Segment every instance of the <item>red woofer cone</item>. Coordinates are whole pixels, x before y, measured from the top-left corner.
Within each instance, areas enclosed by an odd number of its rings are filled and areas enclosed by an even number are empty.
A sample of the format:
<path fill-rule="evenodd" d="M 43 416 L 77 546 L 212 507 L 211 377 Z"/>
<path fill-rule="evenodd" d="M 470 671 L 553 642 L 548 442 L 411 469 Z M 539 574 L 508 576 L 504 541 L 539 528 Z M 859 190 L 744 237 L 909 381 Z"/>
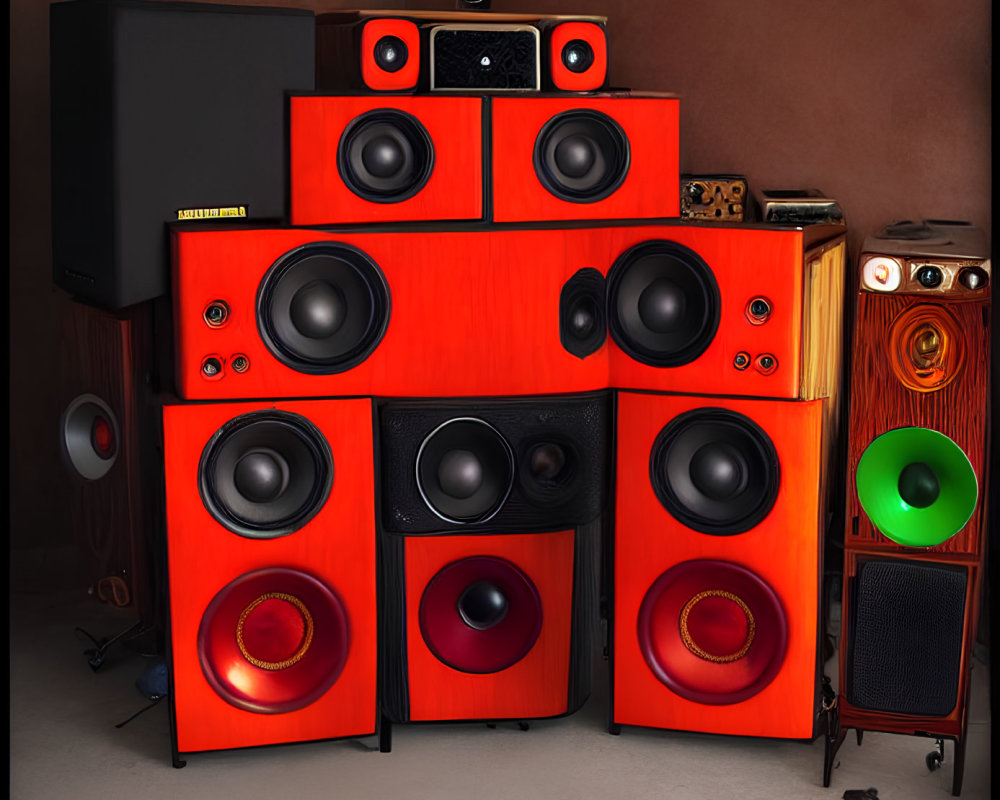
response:
<path fill-rule="evenodd" d="M 215 596 L 203 616 L 198 637 L 199 658 L 206 678 L 218 694 L 234 706 L 259 713 L 283 713 L 303 708 L 321 697 L 336 681 L 344 667 L 349 647 L 348 619 L 342 603 L 330 588 L 310 575 L 292 569 L 272 568 L 248 573 L 231 582 Z"/>
<path fill-rule="evenodd" d="M 788 639 L 787 620 L 779 599 L 771 587 L 752 571 L 732 563 L 714 560 L 693 560 L 676 565 L 662 574 L 649 589 L 640 608 L 637 631 L 640 649 L 649 667 L 660 680 L 680 696 L 698 703 L 720 705 L 740 702 L 758 693 L 775 678 L 783 662 Z"/>
<path fill-rule="evenodd" d="M 444 566 L 429 582 L 422 595 L 419 611 L 420 629 L 426 644 L 438 659 L 459 671 L 478 674 L 498 672 L 520 661 L 534 646 L 542 627 L 542 606 L 538 591 L 526 574 L 511 562 L 496 557 L 480 556 L 461 559 Z"/>

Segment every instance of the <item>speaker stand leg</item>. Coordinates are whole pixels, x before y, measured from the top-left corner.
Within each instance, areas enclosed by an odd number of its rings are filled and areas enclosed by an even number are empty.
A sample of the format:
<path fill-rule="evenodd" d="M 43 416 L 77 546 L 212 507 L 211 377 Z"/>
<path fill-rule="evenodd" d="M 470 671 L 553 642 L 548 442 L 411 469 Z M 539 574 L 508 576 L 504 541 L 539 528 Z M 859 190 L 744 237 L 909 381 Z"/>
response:
<path fill-rule="evenodd" d="M 109 639 L 96 640 L 89 632 L 77 626 L 76 630 L 85 636 L 96 646 L 83 652 L 88 658 L 88 665 L 96 672 L 103 664 L 109 650 L 117 643 L 123 641 L 128 641 L 146 630 L 142 622 L 138 621 L 127 629 L 118 633 Z"/>
<path fill-rule="evenodd" d="M 608 730 L 609 734 L 617 736 L 621 734 L 622 728 L 620 724 L 614 722 L 610 722 L 608 726 Z"/>
<path fill-rule="evenodd" d="M 823 775 L 823 787 L 829 787 L 837 753 L 846 738 L 847 729 L 841 727 L 837 699 L 831 692 L 825 692 L 823 708 L 826 726 L 825 737 L 825 749 Z"/>
<path fill-rule="evenodd" d="M 383 753 L 387 753 L 391 752 L 392 738 L 392 723 L 386 717 L 382 716 L 379 723 L 379 730 L 378 734 L 379 740 L 379 751 Z"/>
<path fill-rule="evenodd" d="M 856 737 L 857 745 L 861 747 L 864 732 L 863 729 L 858 728 L 856 731 Z"/>
<path fill-rule="evenodd" d="M 955 741 L 952 795 L 956 797 L 960 796 L 962 789 L 964 774 L 964 770 L 966 743 L 966 736 L 964 731 Z"/>

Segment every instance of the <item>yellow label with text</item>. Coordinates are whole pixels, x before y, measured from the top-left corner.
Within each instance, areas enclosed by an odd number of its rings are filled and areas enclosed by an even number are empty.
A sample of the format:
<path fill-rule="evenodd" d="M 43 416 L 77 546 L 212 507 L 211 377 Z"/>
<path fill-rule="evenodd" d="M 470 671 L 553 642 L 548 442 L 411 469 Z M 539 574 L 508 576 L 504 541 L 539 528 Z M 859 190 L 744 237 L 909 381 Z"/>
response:
<path fill-rule="evenodd" d="M 225 218 L 245 218 L 247 215 L 247 206 L 234 206 L 232 207 L 182 209 L 177 210 L 177 220 L 199 220 Z"/>

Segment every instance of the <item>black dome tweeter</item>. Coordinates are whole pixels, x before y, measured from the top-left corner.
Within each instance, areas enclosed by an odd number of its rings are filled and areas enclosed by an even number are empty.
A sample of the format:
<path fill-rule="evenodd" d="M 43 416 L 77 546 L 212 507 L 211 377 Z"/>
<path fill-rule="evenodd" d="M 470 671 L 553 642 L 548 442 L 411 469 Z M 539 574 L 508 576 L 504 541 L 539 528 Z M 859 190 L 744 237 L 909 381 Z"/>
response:
<path fill-rule="evenodd" d="M 385 72 L 395 73 L 404 67 L 408 60 L 408 49 L 404 41 L 398 37 L 390 35 L 381 37 L 376 43 L 374 49 L 374 59 L 377 66 Z"/>
<path fill-rule="evenodd" d="M 312 374 L 332 374 L 346 371 L 360 364 L 375 350 L 385 333 L 390 317 L 390 295 L 384 275 L 376 263 L 360 250 L 346 245 L 334 243 L 312 243 L 289 252 L 275 263 L 262 278 L 257 297 L 257 328 L 268 349 L 283 363 L 300 372 Z"/>
<path fill-rule="evenodd" d="M 439 517 L 450 522 L 470 524 L 486 521 L 498 512 L 506 500 L 513 486 L 514 460 L 512 449 L 502 435 L 494 428 L 480 419 L 463 417 L 449 420 L 436 428 L 422 442 L 416 458 L 416 479 L 420 494 L 427 506 Z"/>
<path fill-rule="evenodd" d="M 333 458 L 327 441 L 316 427 L 304 417 L 287 412 L 270 410 L 248 413 L 232 419 L 217 432 L 204 448 L 198 470 L 200 491 L 203 502 L 211 515 L 230 531 L 250 538 L 273 538 L 291 533 L 306 524 L 325 503 L 333 481 Z"/>
<path fill-rule="evenodd" d="M 590 203 L 604 199 L 616 191 L 627 176 L 630 163 L 630 150 L 628 138 L 621 126 L 610 117 L 600 112 L 579 109 L 561 113 L 552 118 L 543 126 L 536 139 L 534 153 L 535 172 L 546 189 L 558 198 L 571 202 Z"/>
<path fill-rule="evenodd" d="M 667 240 L 652 240 L 635 245 L 620 256 L 609 270 L 607 282 L 607 311 L 611 335 L 616 344 L 637 361 L 657 367 L 675 367 L 694 361 L 708 348 L 718 330 L 721 308 L 719 288 L 712 270 L 698 254 L 683 245 Z"/>
<path fill-rule="evenodd" d="M 764 431 L 748 417 L 721 408 L 700 408 L 681 414 L 665 426 L 655 440 L 650 457 L 650 478 L 655 494 L 668 512 L 684 525 L 701 532 L 714 535 L 729 535 L 743 533 L 758 525 L 769 513 L 775 502 L 780 482 L 780 467 L 773 443 Z"/>
<path fill-rule="evenodd" d="M 395 203 L 409 199 L 419 192 L 429 180 L 434 164 L 434 148 L 430 135 L 418 119 L 404 112 L 393 109 L 377 109 L 365 113 L 356 118 L 347 126 L 338 144 L 337 157 L 338 171 L 346 186 L 359 197 L 376 203 Z"/>
<path fill-rule="evenodd" d="M 600 349 L 606 340 L 607 328 L 605 309 L 605 278 L 599 271 L 593 268 L 584 268 L 575 273 L 565 284 L 560 295 L 559 321 L 560 339 L 563 349 L 580 358 L 584 358 Z"/>
<path fill-rule="evenodd" d="M 462 593 L 457 602 L 457 609 L 464 623 L 475 630 L 487 630 L 494 627 L 502 621 L 508 612 L 509 604 L 507 599 L 501 589 L 491 582 L 484 580 L 479 580 L 469 585 Z"/>
<path fill-rule="evenodd" d="M 569 71 L 578 74 L 585 72 L 594 64 L 594 52 L 592 47 L 587 41 L 580 39 L 573 39 L 565 44 L 560 55 L 562 63 Z"/>

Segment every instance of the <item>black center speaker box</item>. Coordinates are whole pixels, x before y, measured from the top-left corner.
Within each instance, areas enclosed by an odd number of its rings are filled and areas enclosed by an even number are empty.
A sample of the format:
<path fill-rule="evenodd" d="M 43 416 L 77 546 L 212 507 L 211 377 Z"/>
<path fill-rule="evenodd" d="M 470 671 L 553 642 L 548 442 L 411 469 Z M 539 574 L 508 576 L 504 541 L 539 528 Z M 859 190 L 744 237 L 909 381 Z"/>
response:
<path fill-rule="evenodd" d="M 169 292 L 167 223 L 173 220 L 242 218 L 276 219 L 286 217 L 287 156 L 285 91 L 313 89 L 315 32 L 314 14 L 303 10 L 112 0 L 75 0 L 50 6 L 53 243 L 53 281 L 79 300 L 115 311 Z"/>

